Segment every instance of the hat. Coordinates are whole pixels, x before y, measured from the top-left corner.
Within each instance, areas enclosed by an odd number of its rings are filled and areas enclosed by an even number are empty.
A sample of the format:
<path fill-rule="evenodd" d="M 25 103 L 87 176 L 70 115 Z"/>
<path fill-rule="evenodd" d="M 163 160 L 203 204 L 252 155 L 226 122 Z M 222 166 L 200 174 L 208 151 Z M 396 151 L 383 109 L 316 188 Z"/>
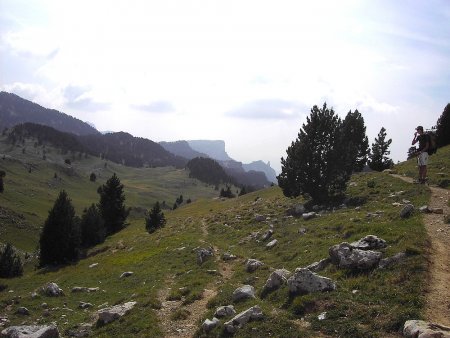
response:
<path fill-rule="evenodd" d="M 415 130 L 419 130 L 423 131 L 423 126 L 419 126 L 415 128 L 417 129 Z"/>

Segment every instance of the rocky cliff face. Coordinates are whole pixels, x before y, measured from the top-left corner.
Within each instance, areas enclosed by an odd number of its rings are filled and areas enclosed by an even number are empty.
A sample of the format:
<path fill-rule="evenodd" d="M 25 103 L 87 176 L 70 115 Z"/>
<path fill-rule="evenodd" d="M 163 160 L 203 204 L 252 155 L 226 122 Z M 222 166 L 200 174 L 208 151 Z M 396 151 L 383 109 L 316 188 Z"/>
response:
<path fill-rule="evenodd" d="M 253 171 L 260 171 L 264 173 L 269 181 L 275 183 L 277 183 L 276 173 L 274 169 L 270 167 L 270 162 L 267 163 L 267 164 L 262 161 L 255 161 L 248 164 L 243 164 L 243 167 L 246 172 Z"/>
<path fill-rule="evenodd" d="M 229 161 L 233 159 L 226 153 L 225 148 L 225 142 L 222 140 L 191 140 L 187 141 L 191 148 L 198 152 L 206 154 L 210 157 L 216 160 L 223 161 Z"/>

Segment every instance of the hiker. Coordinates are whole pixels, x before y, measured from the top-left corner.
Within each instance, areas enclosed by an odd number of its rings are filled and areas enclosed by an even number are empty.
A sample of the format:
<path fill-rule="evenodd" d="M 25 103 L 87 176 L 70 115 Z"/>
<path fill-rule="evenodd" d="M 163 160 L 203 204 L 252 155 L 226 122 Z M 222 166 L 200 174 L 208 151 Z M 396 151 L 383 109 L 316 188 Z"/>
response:
<path fill-rule="evenodd" d="M 424 134 L 423 126 L 417 126 L 412 143 L 413 146 L 419 141 L 419 147 L 415 154 L 416 154 L 418 162 L 419 178 L 418 183 L 424 184 L 426 183 L 428 155 L 429 144 L 429 140 L 426 134 Z"/>

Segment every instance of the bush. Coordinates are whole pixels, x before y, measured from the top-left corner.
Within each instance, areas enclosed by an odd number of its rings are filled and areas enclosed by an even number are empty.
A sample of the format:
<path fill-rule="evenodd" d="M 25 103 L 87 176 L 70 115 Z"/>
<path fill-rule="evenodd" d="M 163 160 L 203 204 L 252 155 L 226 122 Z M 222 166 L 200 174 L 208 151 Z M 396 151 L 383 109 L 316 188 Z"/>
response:
<path fill-rule="evenodd" d="M 96 174 L 92 172 L 90 175 L 90 180 L 91 182 L 95 182 L 96 180 Z"/>

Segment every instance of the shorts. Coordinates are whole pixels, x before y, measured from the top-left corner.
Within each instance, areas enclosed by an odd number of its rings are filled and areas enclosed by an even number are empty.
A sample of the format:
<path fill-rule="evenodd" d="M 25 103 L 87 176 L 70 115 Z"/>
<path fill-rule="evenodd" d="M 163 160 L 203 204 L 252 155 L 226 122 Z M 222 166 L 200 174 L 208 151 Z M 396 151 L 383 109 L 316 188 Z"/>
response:
<path fill-rule="evenodd" d="M 427 152 L 422 152 L 422 153 L 418 155 L 417 159 L 419 167 L 420 166 L 427 166 L 429 156 Z"/>

